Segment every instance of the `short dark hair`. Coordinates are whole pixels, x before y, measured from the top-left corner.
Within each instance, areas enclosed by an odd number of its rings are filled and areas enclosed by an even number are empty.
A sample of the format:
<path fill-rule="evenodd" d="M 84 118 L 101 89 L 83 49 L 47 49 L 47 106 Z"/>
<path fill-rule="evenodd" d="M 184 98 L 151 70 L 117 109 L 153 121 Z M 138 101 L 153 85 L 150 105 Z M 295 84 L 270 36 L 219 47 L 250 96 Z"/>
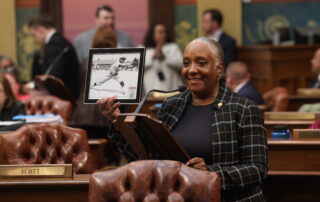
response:
<path fill-rule="evenodd" d="M 100 11 L 104 10 L 105 11 L 113 13 L 113 8 L 111 6 L 107 5 L 103 5 L 101 6 L 96 9 L 95 16 L 98 17 L 99 17 Z"/>
<path fill-rule="evenodd" d="M 29 29 L 31 27 L 36 27 L 41 26 L 46 28 L 50 28 L 55 27 L 52 17 L 48 15 L 44 14 L 40 15 L 34 16 L 29 20 L 28 25 Z"/>
<path fill-rule="evenodd" d="M 221 12 L 217 9 L 208 9 L 204 11 L 203 14 L 203 15 L 209 13 L 211 15 L 211 19 L 212 21 L 216 21 L 217 22 L 219 26 L 221 26 L 223 21 L 223 16 Z"/>

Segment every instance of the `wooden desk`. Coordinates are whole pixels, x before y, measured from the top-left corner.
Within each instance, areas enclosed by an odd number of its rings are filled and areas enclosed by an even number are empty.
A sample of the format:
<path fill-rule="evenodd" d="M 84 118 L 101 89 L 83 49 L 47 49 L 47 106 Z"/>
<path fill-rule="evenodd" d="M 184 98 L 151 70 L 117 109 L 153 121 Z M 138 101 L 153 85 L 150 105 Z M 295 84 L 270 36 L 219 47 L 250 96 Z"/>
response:
<path fill-rule="evenodd" d="M 320 141 L 314 140 L 310 141 L 306 140 L 274 140 L 268 139 L 269 155 L 269 171 L 320 171 Z"/>
<path fill-rule="evenodd" d="M 274 129 L 275 126 L 284 126 L 290 130 L 292 134 L 293 130 L 294 129 L 305 129 L 309 127 L 310 125 L 314 123 L 314 121 L 308 121 L 310 120 L 305 121 L 301 120 L 292 120 L 288 121 L 280 120 L 266 120 L 264 121 L 267 134 L 267 137 L 270 138 L 271 138 L 271 134 Z"/>
<path fill-rule="evenodd" d="M 314 202 L 319 201 L 320 197 L 319 186 L 320 188 L 320 141 L 304 141 L 282 140 L 274 140 L 268 139 L 269 155 L 269 169 L 268 176 L 263 185 L 263 192 L 267 200 L 267 201 L 278 202 L 286 201 L 295 202 Z"/>
<path fill-rule="evenodd" d="M 310 61 L 316 49 L 320 47 L 319 45 L 303 45 L 281 46 L 262 45 L 258 46 L 243 46 L 238 48 L 237 55 L 237 59 L 247 63 L 252 76 L 252 81 L 262 94 L 263 93 L 277 86 L 282 86 L 287 88 L 290 94 L 295 94 L 297 89 L 297 88 L 308 87 L 310 82 L 315 76 L 311 72 L 311 66 Z"/>
<path fill-rule="evenodd" d="M 28 181 L 24 180 L 9 181 L 0 181 L 0 200 L 6 202 L 8 201 L 13 202 L 29 201 L 36 202 L 68 202 L 73 201 L 80 202 L 84 202 L 88 201 L 88 187 L 90 175 L 75 175 L 73 180 L 46 180 L 40 181 L 30 180 Z"/>
<path fill-rule="evenodd" d="M 286 201 L 291 202 L 319 202 L 320 196 L 319 188 L 320 186 L 320 171 L 314 172 L 286 172 L 288 171 L 280 172 L 276 172 L 270 171 L 267 178 L 264 182 L 262 187 L 263 193 L 267 201 L 274 202 L 282 202 Z"/>
<path fill-rule="evenodd" d="M 288 111 L 296 111 L 304 104 L 320 103 L 320 96 L 318 95 L 314 96 L 308 95 L 290 95 L 289 98 Z"/>
<path fill-rule="evenodd" d="M 105 154 L 105 149 L 107 142 L 107 140 L 105 139 L 89 139 L 89 144 L 90 150 L 92 154 L 96 167 L 96 169 L 99 169 L 106 166 L 107 164 L 107 158 Z"/>

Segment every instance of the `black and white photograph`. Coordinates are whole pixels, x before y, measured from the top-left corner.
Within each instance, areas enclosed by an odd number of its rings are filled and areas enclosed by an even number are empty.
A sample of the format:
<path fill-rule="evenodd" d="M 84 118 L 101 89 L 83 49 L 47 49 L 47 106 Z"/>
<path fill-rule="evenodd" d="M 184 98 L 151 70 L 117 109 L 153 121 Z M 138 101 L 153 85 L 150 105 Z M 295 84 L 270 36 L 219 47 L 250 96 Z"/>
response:
<path fill-rule="evenodd" d="M 102 98 L 116 96 L 118 101 L 125 104 L 132 104 L 139 103 L 141 96 L 145 50 L 144 48 L 106 48 L 102 49 L 90 49 L 89 54 L 88 68 L 86 80 L 85 98 L 84 103 L 96 103 L 96 101 Z"/>

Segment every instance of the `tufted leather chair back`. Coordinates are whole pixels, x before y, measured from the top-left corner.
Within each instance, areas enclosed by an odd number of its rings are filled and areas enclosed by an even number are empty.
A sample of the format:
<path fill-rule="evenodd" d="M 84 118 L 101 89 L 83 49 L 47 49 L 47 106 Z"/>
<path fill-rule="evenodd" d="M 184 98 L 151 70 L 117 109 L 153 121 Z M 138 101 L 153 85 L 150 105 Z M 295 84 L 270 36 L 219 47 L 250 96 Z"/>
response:
<path fill-rule="evenodd" d="M 24 102 L 26 110 L 27 115 L 37 115 L 42 114 L 53 113 L 61 116 L 64 121 L 64 123 L 69 123 L 71 119 L 72 115 L 72 109 L 73 107 L 71 102 L 64 100 L 61 99 L 55 96 L 47 95 L 39 95 L 32 97 Z"/>
<path fill-rule="evenodd" d="M 270 90 L 263 94 L 263 98 L 265 102 L 266 107 L 266 111 L 275 111 L 273 112 L 285 111 L 288 109 L 289 99 L 289 94 L 287 89 L 282 87 L 277 87 L 275 88 Z"/>
<path fill-rule="evenodd" d="M 152 202 L 162 201 L 171 202 L 180 202 L 184 201 L 191 202 L 198 202 L 202 201 L 209 202 L 220 202 L 220 179 L 217 173 L 197 170 L 189 167 L 179 162 L 173 161 L 148 160 L 144 161 L 136 161 L 114 170 L 94 173 L 91 177 L 89 187 L 89 202 L 104 202 L 108 201 L 127 202 Z"/>
<path fill-rule="evenodd" d="M 55 124 L 28 124 L 15 131 L 0 136 L 0 164 L 72 164 L 74 173 L 92 173 L 94 168 L 93 161 L 90 151 L 87 137 L 85 131 L 68 127 L 63 125 Z"/>

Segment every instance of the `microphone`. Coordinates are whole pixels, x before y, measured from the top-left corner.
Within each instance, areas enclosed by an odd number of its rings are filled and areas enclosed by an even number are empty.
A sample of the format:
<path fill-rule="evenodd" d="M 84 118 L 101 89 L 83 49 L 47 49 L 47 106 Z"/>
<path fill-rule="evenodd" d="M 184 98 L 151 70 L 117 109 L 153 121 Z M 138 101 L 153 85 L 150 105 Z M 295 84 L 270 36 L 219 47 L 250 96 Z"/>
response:
<path fill-rule="evenodd" d="M 143 106 L 145 102 L 151 93 L 155 92 L 164 93 L 170 93 L 179 91 L 180 92 L 184 92 L 186 90 L 186 86 L 182 86 L 184 85 L 180 86 L 177 89 L 168 91 L 159 90 L 155 89 L 151 90 L 144 96 L 142 100 L 139 104 L 134 112 L 135 113 L 139 113 Z"/>
<path fill-rule="evenodd" d="M 53 61 L 49 66 L 49 67 L 45 73 L 44 75 L 49 75 L 51 71 L 55 65 L 60 59 L 69 49 L 69 47 L 67 46 L 65 46 L 62 51 L 62 52 L 59 53 L 59 54 Z"/>

